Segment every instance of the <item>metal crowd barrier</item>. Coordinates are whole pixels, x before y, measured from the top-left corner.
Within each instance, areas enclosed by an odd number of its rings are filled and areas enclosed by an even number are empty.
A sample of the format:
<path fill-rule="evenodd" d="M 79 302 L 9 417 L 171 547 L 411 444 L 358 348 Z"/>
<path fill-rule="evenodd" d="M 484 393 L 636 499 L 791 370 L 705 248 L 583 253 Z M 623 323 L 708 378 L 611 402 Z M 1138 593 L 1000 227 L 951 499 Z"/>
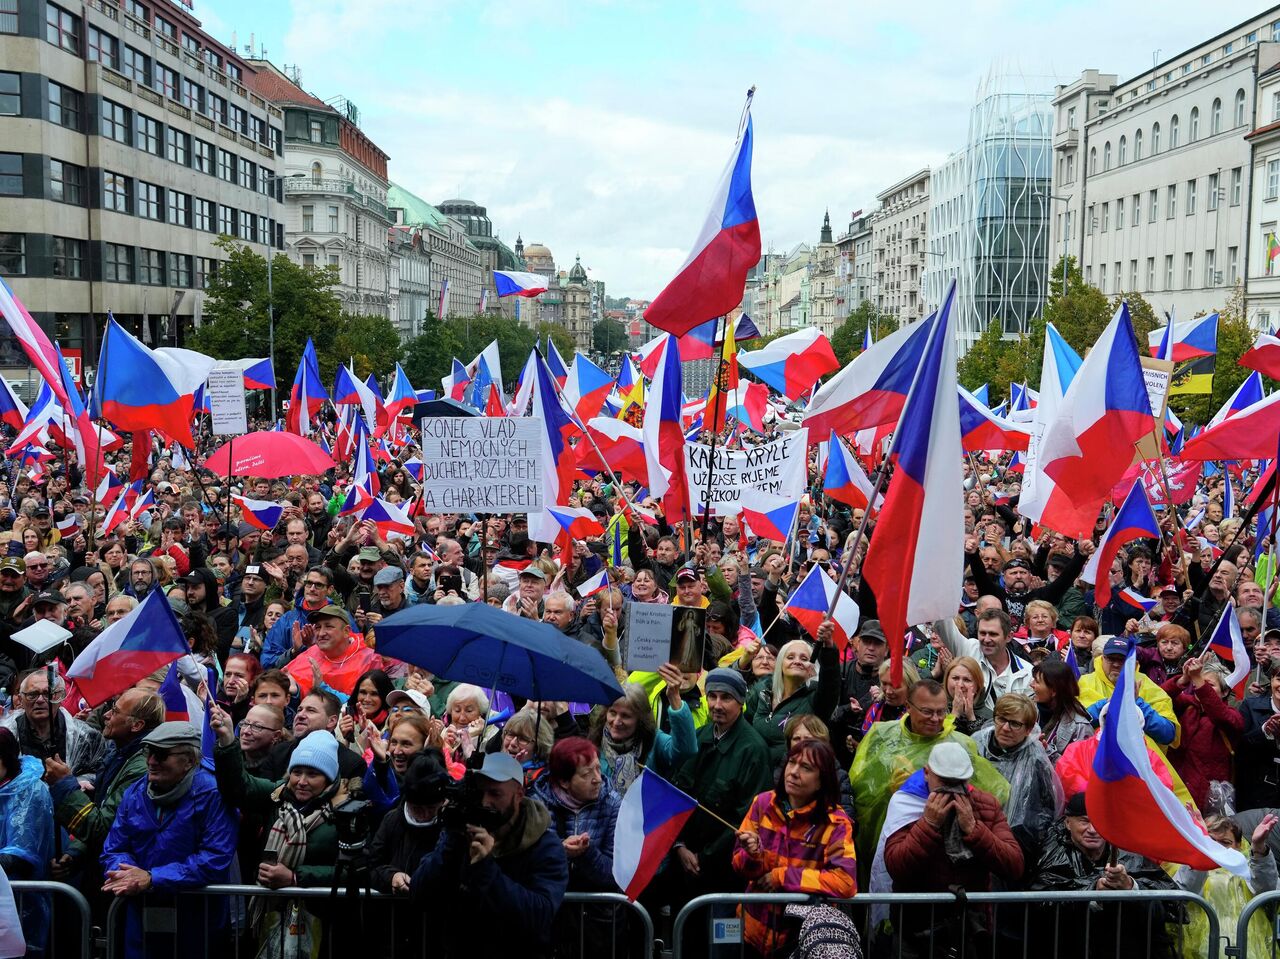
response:
<path fill-rule="evenodd" d="M 948 956 L 1035 959 L 1172 959 L 1192 955 L 1219 959 L 1221 938 L 1219 916 L 1203 897 L 1184 890 L 1137 890 L 1110 892 L 1075 890 L 1049 893 L 1024 891 L 962 894 L 859 894 L 852 899 L 836 900 L 801 894 L 715 894 L 695 898 L 681 909 L 673 925 L 673 959 L 727 959 L 749 955 L 738 905 L 751 903 L 778 906 L 825 903 L 834 906 L 853 921 L 865 956 L 919 959 L 943 959 Z M 1253 900 L 1249 907 L 1256 908 L 1263 899 L 1280 900 L 1280 892 Z M 973 919 L 984 919 L 988 934 L 974 928 Z M 1195 914 L 1203 914 L 1203 926 L 1195 921 Z M 799 929 L 798 920 L 789 920 L 790 928 Z"/>
<path fill-rule="evenodd" d="M 46 881 L 12 880 L 9 884 L 12 889 L 26 940 L 29 954 L 34 953 L 54 959 L 91 959 L 91 915 L 89 903 L 81 892 L 72 886 L 60 882 Z M 74 928 L 67 928 L 67 924 L 74 917 Z"/>
<path fill-rule="evenodd" d="M 217 885 L 179 891 L 158 901 L 149 894 L 133 898 L 118 897 L 111 903 L 106 919 L 106 959 L 122 959 L 130 954 L 125 945 L 130 905 L 135 906 L 133 918 L 148 938 L 145 950 L 146 959 L 198 959 L 202 956 L 254 959 L 268 943 L 251 923 L 251 900 L 301 901 L 318 921 L 313 928 L 320 936 L 317 955 L 350 959 L 353 942 L 365 956 L 432 956 L 437 927 L 454 918 L 411 906 L 407 898 L 358 889 L 354 896 L 341 887 L 336 893 L 329 887 L 269 889 L 255 885 Z M 553 928 L 558 954 L 576 959 L 652 959 L 655 940 L 654 924 L 646 909 L 618 893 L 581 893 L 567 892 Z M 269 936 L 279 935 L 277 954 L 283 954 L 288 922 L 272 924 Z"/>
<path fill-rule="evenodd" d="M 1224 955 L 1246 959 L 1276 959 L 1280 954 L 1280 942 L 1278 938 L 1277 917 L 1280 913 L 1277 909 L 1280 904 L 1280 889 L 1255 895 L 1246 905 L 1239 916 L 1234 932 L 1234 944 L 1227 944 Z M 1267 927 L 1264 941 L 1258 941 L 1262 937 L 1260 928 L 1254 928 L 1258 935 L 1250 938 L 1250 924 Z"/>

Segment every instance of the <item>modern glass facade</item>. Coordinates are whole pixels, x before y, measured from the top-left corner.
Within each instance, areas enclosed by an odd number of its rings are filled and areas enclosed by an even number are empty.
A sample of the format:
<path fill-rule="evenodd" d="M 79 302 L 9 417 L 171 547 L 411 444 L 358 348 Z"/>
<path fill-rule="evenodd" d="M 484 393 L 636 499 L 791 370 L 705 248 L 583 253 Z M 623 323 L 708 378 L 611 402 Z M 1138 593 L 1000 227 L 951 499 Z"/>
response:
<path fill-rule="evenodd" d="M 1052 92 L 1026 92 L 1026 79 L 992 75 L 984 82 L 970 117 L 968 144 L 936 170 L 931 185 L 929 253 L 924 279 L 926 302 L 931 309 L 939 305 L 952 278 L 957 281 L 956 324 L 960 355 L 982 335 L 990 322 L 999 322 L 1008 338 L 1023 333 L 1042 311 L 1047 292 L 1048 249 L 1051 211 Z M 1025 88 L 1021 93 L 1009 90 L 1012 85 Z M 1045 81 L 1044 90 L 1052 91 L 1052 82 Z"/>

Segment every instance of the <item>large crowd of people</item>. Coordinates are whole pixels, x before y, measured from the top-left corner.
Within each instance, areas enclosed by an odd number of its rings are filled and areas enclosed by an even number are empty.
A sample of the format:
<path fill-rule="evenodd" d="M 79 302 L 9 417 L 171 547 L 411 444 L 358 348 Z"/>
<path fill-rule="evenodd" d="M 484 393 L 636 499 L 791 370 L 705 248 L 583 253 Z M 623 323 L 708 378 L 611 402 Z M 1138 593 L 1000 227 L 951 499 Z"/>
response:
<path fill-rule="evenodd" d="M 85 893 L 100 924 L 113 904 L 123 950 L 134 956 L 241 948 L 271 957 L 341 934 L 354 904 L 276 894 L 213 901 L 182 893 L 232 881 L 274 890 L 368 887 L 411 905 L 412 922 L 365 924 L 407 955 L 645 955 L 639 930 L 600 905 L 562 909 L 567 893 L 619 892 L 612 869 L 620 803 L 644 771 L 662 776 L 699 802 L 640 899 L 665 938 L 678 911 L 699 894 L 784 891 L 847 899 L 860 892 L 1033 891 L 1026 910 L 959 909 L 924 917 L 896 904 L 866 917 L 862 935 L 896 955 L 997 954 L 1048 945 L 1064 956 L 1119 942 L 1150 955 L 1195 955 L 1195 923 L 1159 898 L 1103 906 L 1053 903 L 1054 890 L 1195 890 L 1235 915 L 1254 894 L 1275 887 L 1280 771 L 1280 614 L 1267 541 L 1222 512 L 1225 481 L 1244 491 L 1255 475 L 1205 478 L 1190 503 L 1164 511 L 1164 536 L 1129 543 L 1106 570 L 1112 599 L 1100 608 L 1083 571 L 1108 523 L 1080 542 L 1036 531 L 1016 513 L 1020 478 L 1003 455 L 965 464 L 966 565 L 953 616 L 887 637 L 860 565 L 877 523 L 824 496 L 815 450 L 796 535 L 786 543 L 758 539 L 735 516 L 672 526 L 638 485 L 581 476 L 572 499 L 595 515 L 606 535 L 556 544 L 531 541 L 525 515 L 414 514 L 415 533 L 384 535 L 374 522 L 340 514 L 348 468 L 286 480 L 214 477 L 158 451 L 147 480 L 156 504 L 102 537 L 103 512 L 72 466 L 49 464 L 36 479 L 12 469 L 0 493 L 0 865 L 11 880 L 61 880 Z M 600 655 L 623 691 L 610 705 L 530 701 L 380 655 L 382 621 L 418 604 L 484 603 L 546 625 Z M 1111 845 L 1092 827 L 1084 792 L 1114 684 L 1135 642 L 1140 664 L 1136 694 L 1152 766 L 1217 840 L 1248 853 L 1252 879 L 1178 868 Z M 66 667 L 96 636 L 158 590 L 176 615 L 191 653 L 101 704 L 88 704 Z M 701 662 L 638 672 L 627 665 L 629 607 L 648 603 L 705 609 Z M 839 643 L 830 620 L 810 633 L 787 609 L 789 594 L 812 572 L 842 583 L 861 611 L 855 635 Z M 741 932 L 750 955 L 788 955 L 804 917 L 754 901 L 741 908 Z M 1234 607 L 1254 663 L 1248 687 L 1238 699 L 1205 642 L 1218 617 Z M 41 948 L 59 904 L 29 894 L 18 897 L 29 945 Z M 399 460 L 382 463 L 381 494 L 391 502 L 413 501 L 417 485 Z M 261 529 L 228 501 L 235 494 L 288 505 L 274 529 Z M 68 642 L 38 655 L 14 635 L 44 619 L 66 628 Z M 902 683 L 891 683 L 890 646 L 907 646 Z M 147 923 L 147 904 L 175 908 L 172 925 Z M 688 954 L 698 954 L 706 929 L 690 925 Z M 1204 509 L 1204 522 L 1187 532 L 1179 515 Z M 582 588 L 607 568 L 607 589 Z"/>

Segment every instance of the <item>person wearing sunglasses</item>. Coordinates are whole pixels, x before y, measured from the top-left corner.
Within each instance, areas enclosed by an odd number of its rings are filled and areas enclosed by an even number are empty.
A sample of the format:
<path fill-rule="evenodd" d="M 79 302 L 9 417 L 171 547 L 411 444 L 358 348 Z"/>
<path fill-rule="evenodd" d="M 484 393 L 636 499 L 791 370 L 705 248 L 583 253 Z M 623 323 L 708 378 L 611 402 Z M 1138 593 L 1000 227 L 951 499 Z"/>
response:
<path fill-rule="evenodd" d="M 27 586 L 35 592 L 40 592 L 49 581 L 53 570 L 53 563 L 43 552 L 31 551 L 24 556 L 26 571 Z"/>

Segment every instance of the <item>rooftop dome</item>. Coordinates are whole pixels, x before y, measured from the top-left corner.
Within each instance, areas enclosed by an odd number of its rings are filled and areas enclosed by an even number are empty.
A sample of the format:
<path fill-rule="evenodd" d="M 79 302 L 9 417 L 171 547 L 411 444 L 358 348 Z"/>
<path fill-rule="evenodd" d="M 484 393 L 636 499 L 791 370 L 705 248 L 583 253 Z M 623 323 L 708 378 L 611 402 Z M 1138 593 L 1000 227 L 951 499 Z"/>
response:
<path fill-rule="evenodd" d="M 533 257 L 541 257 L 552 258 L 551 252 L 545 245 L 534 243 L 524 247 L 524 253 L 526 258 Z"/>
<path fill-rule="evenodd" d="M 586 271 L 581 265 L 580 261 L 580 257 L 576 257 L 574 266 L 570 271 L 568 276 L 569 282 L 587 283 L 588 279 Z"/>

